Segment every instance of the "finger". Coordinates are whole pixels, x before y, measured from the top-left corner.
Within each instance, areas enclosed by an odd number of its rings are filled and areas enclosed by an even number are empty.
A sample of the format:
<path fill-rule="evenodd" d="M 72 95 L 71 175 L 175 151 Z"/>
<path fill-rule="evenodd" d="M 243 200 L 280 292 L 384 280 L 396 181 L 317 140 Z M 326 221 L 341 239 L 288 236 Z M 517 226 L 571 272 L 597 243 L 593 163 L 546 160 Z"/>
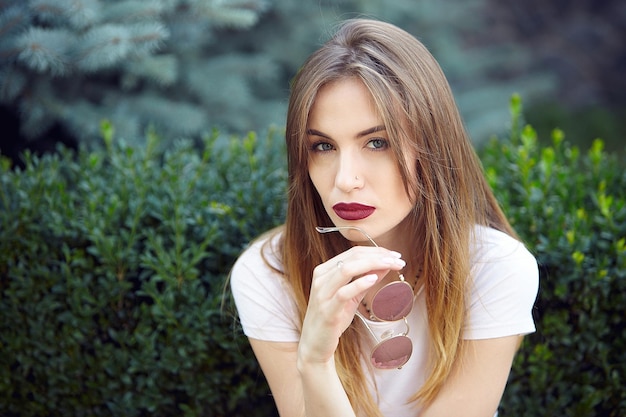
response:
<path fill-rule="evenodd" d="M 342 267 L 348 259 L 379 258 L 377 259 L 388 258 L 394 258 L 399 259 L 403 256 L 400 253 L 383 248 L 378 247 L 360 246 L 355 246 L 317 266 L 322 274 L 331 272 L 338 267 Z"/>
<path fill-rule="evenodd" d="M 370 288 L 382 277 L 377 274 L 373 273 L 362 276 L 343 286 L 337 290 L 337 295 L 340 300 L 344 302 L 355 299 L 360 302 Z"/>
<path fill-rule="evenodd" d="M 361 281 L 361 278 L 366 275 L 373 275 L 379 279 L 387 275 L 390 270 L 399 270 L 405 266 L 405 262 L 400 259 L 389 257 L 376 258 L 361 256 L 354 256 L 338 261 L 334 270 L 320 276 L 315 276 L 312 285 L 312 291 L 325 298 L 330 298 L 344 286 L 357 281 Z M 369 288 L 366 282 L 361 282 L 356 285 L 357 292 L 361 285 L 365 285 Z"/>
<path fill-rule="evenodd" d="M 381 277 L 385 275 L 391 270 L 399 270 L 405 267 L 406 263 L 404 260 L 398 258 L 386 256 L 379 257 L 361 256 L 352 256 L 354 257 L 347 258 L 340 266 L 341 275 L 348 280 L 343 282 L 348 282 L 357 277 L 373 273 L 381 273 Z"/>
<path fill-rule="evenodd" d="M 383 248 L 373 247 L 362 247 L 354 247 L 332 258 L 326 262 L 318 266 L 318 270 L 320 274 L 332 273 L 339 269 L 343 271 L 347 270 L 353 274 L 351 276 L 362 275 L 375 268 L 382 269 L 397 269 L 394 265 L 396 259 L 401 259 L 401 254 L 397 252 L 388 250 Z M 369 264 L 369 270 L 365 269 L 359 273 L 355 270 L 363 267 L 367 268 Z M 352 263 L 359 260 L 372 261 L 368 263 Z M 351 266 L 346 268 L 349 261 Z M 401 269 L 404 264 L 399 264 Z"/>

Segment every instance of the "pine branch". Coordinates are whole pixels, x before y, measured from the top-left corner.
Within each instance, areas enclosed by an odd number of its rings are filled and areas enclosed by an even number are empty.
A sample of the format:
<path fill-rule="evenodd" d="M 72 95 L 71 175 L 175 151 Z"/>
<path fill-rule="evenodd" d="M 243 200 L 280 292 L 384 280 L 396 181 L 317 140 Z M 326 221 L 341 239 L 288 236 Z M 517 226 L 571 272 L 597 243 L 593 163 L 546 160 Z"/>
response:
<path fill-rule="evenodd" d="M 34 20 L 40 21 L 45 23 L 52 24 L 63 21 L 65 20 L 64 3 L 51 0 L 31 0 L 28 5 L 29 10 L 32 15 Z"/>
<path fill-rule="evenodd" d="M 131 33 L 125 26 L 112 24 L 107 24 L 99 26 L 95 26 L 82 36 L 81 42 L 76 47 L 75 53 L 76 57 L 76 65 L 81 71 L 92 72 L 112 67 L 127 57 L 131 49 Z"/>
<path fill-rule="evenodd" d="M 18 51 L 17 57 L 19 61 L 34 71 L 40 73 L 49 73 L 54 76 L 67 74 L 70 70 L 71 64 L 68 51 L 74 44 L 74 38 L 71 32 L 64 29 L 47 29 L 31 27 L 15 41 L 15 46 Z"/>
<path fill-rule="evenodd" d="M 138 84 L 140 80 L 148 80 L 156 84 L 161 87 L 171 86 L 178 80 L 179 74 L 176 56 L 169 54 L 165 55 L 148 55 L 129 61 L 125 64 L 125 68 L 123 82 L 123 87 L 132 88 Z"/>
<path fill-rule="evenodd" d="M 98 22 L 101 6 L 99 0 L 30 0 L 30 8 L 35 18 L 43 22 L 54 25 L 67 25 L 73 28 L 80 30 L 84 29 Z"/>
<path fill-rule="evenodd" d="M 0 40 L 4 41 L 8 38 L 16 35 L 27 27 L 30 23 L 29 15 L 24 12 L 24 4 L 19 5 L 12 5 L 5 8 L 4 9 L 0 8 Z"/>
<path fill-rule="evenodd" d="M 166 40 L 169 34 L 166 28 L 159 23 L 139 23 L 131 25 L 106 24 L 92 28 L 85 34 L 76 49 L 77 66 L 83 71 L 92 72 L 113 67 L 120 63 L 132 53 L 138 55 L 150 53 L 157 49 L 160 44 Z"/>
<path fill-rule="evenodd" d="M 126 0 L 117 2 L 107 6 L 102 11 L 100 20 L 104 23 L 116 22 L 119 23 L 123 22 L 128 23 L 136 22 L 155 21 L 159 21 L 167 9 L 166 5 L 161 1 L 155 0 L 146 0 L 142 1 L 134 0 Z"/>
<path fill-rule="evenodd" d="M 169 37 L 169 30 L 159 22 L 141 22 L 133 25 L 129 26 L 131 37 L 130 39 L 133 44 L 134 53 L 143 54 L 149 54 L 157 51 Z"/>

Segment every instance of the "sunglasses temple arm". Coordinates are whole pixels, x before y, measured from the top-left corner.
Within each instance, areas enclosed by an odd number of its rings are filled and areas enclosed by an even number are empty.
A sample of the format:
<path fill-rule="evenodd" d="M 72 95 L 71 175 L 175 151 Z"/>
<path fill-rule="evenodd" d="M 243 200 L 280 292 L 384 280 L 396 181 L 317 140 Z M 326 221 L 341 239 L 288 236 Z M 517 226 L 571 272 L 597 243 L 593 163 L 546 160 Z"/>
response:
<path fill-rule="evenodd" d="M 378 247 L 375 241 L 362 229 L 358 227 L 354 226 L 347 226 L 325 227 L 321 227 L 317 226 L 315 228 L 317 232 L 322 233 L 336 232 L 342 230 L 354 230 L 358 231 L 364 235 L 369 241 L 373 246 Z"/>
<path fill-rule="evenodd" d="M 406 332 L 402 335 L 408 337 L 408 335 L 410 331 L 410 327 L 408 323 L 407 317 L 404 317 L 404 322 L 406 326 Z"/>

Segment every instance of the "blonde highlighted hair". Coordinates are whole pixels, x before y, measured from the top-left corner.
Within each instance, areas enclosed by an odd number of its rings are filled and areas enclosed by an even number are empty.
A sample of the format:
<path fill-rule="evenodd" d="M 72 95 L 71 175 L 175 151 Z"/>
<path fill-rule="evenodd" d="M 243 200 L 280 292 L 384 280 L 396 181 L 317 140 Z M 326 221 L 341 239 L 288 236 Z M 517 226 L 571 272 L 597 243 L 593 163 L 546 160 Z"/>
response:
<path fill-rule="evenodd" d="M 515 236 L 486 181 L 479 161 L 464 127 L 448 83 L 439 65 L 423 44 L 406 32 L 390 24 L 372 20 L 354 19 L 343 23 L 332 38 L 309 57 L 293 80 L 287 116 L 286 135 L 289 180 L 287 216 L 280 245 L 284 276 L 293 288 L 302 323 L 306 311 L 314 267 L 351 246 L 340 234 L 320 236 L 314 226 L 332 224 L 308 175 L 308 154 L 306 134 L 309 113 L 320 88 L 329 83 L 350 77 L 360 79 L 368 89 L 383 120 L 408 194 L 415 199 L 415 206 L 407 220 L 415 253 L 405 256 L 409 263 L 421 263 L 431 342 L 429 375 L 424 385 L 415 389 L 413 401 L 431 402 L 448 376 L 460 349 L 466 307 L 465 300 L 470 274 L 470 245 L 474 226 L 478 224 L 492 227 Z M 368 416 L 381 415 L 374 399 L 368 392 L 360 360 L 358 320 L 341 336 L 336 356 L 337 371 L 354 408 Z M 415 168 L 409 167 L 404 156 L 409 151 L 416 155 Z"/>

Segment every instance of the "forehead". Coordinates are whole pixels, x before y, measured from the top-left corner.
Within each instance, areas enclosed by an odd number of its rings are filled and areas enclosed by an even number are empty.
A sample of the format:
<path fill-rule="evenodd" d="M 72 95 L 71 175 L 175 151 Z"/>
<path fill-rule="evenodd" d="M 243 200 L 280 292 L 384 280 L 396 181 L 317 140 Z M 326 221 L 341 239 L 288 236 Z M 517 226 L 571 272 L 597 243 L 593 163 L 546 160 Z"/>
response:
<path fill-rule="evenodd" d="M 375 126 L 383 125 L 382 118 L 368 89 L 360 79 L 352 77 L 331 82 L 325 85 L 319 89 L 311 107 L 307 121 L 307 127 L 319 129 L 326 128 L 344 131 L 358 131 Z"/>

